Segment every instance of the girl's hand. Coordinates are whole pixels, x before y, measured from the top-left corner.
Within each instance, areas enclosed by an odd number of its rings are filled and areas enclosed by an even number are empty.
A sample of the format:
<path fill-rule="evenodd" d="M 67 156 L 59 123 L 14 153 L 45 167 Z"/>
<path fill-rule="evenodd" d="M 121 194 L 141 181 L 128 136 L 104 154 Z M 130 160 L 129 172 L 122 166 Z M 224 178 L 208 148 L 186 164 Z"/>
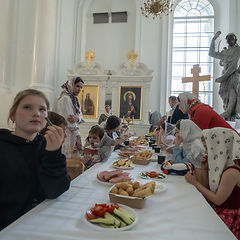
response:
<path fill-rule="evenodd" d="M 81 137 L 79 136 L 77 136 L 76 147 L 78 150 L 83 150 L 82 147 Z"/>
<path fill-rule="evenodd" d="M 205 170 L 208 170 L 208 157 L 206 154 L 203 158 L 202 156 L 201 163 L 201 168 Z"/>
<path fill-rule="evenodd" d="M 47 142 L 46 146 L 46 150 L 49 151 L 54 151 L 58 150 L 61 146 L 64 140 L 64 135 L 65 137 L 64 130 L 62 128 L 55 125 L 51 126 L 46 127 L 48 128 L 48 129 L 45 134 L 44 136 L 45 136 Z"/>
<path fill-rule="evenodd" d="M 193 185 L 196 185 L 197 181 L 195 174 L 192 175 L 190 172 L 187 172 L 187 174 L 185 176 L 186 181 Z"/>

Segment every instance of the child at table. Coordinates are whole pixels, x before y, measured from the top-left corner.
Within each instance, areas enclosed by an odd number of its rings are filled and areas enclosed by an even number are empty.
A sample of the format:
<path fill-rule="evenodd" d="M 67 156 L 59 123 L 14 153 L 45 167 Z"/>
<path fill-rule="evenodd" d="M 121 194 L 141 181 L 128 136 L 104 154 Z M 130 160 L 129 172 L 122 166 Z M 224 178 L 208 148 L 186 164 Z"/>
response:
<path fill-rule="evenodd" d="M 209 182 L 210 190 L 202 185 L 196 178 L 196 176 L 188 173 L 185 175 L 185 179 L 199 190 L 209 202 L 219 216 L 239 240 L 240 238 L 240 138 L 238 134 L 231 129 L 223 128 L 215 128 L 202 131 L 206 142 L 207 152 L 207 156 L 201 160 L 202 168 L 204 169 Z"/>
<path fill-rule="evenodd" d="M 178 121 L 176 125 L 175 142 L 174 141 L 175 146 L 173 148 L 173 154 L 172 158 L 175 163 L 184 163 L 190 161 L 195 167 L 196 168 L 201 168 L 201 166 L 200 162 L 202 158 L 205 154 L 205 149 L 201 140 L 202 136 L 202 130 L 192 121 L 188 119 L 184 120 L 182 120 Z"/>
<path fill-rule="evenodd" d="M 162 140 L 161 139 L 164 134 L 165 126 L 166 116 L 163 116 L 160 120 L 158 124 L 159 127 L 154 130 L 154 135 L 156 140 L 156 144 L 159 146 L 163 145 L 162 144 Z"/>
<path fill-rule="evenodd" d="M 0 221 L 0 229 L 2 229 L 30 210 L 36 203 L 48 198 L 52 199 L 57 197 L 67 190 L 70 184 L 70 178 L 67 173 L 66 168 L 66 158 L 61 152 L 61 146 L 64 139 L 64 134 L 63 129 L 55 125 L 49 126 L 44 136 L 38 133 L 45 127 L 46 123 L 47 112 L 49 108 L 49 102 L 44 94 L 38 90 L 28 89 L 18 93 L 14 99 L 12 107 L 10 108 L 8 120 L 13 122 L 15 126 L 13 131 L 5 129 L 0 129 L 0 154 L 1 158 L 0 165 L 0 210 L 1 214 Z"/>
<path fill-rule="evenodd" d="M 122 135 L 121 137 L 119 129 L 121 128 L 121 120 L 117 116 L 113 115 L 109 117 L 106 122 L 103 126 L 105 132 L 105 136 L 109 138 L 108 140 L 115 140 L 111 142 L 114 147 L 114 150 L 117 150 L 124 147 L 122 144 L 127 138 L 128 140 L 128 136 Z M 116 132 L 117 134 L 119 130 L 119 134 L 116 135 Z"/>
<path fill-rule="evenodd" d="M 130 138 L 128 137 L 134 136 L 137 134 L 133 132 L 128 128 L 130 127 L 125 124 L 124 123 L 121 127 L 120 132 L 120 136 L 124 136 Z"/>
<path fill-rule="evenodd" d="M 100 125 L 95 125 L 90 129 L 88 137 L 87 137 L 83 152 L 82 161 L 87 169 L 94 165 L 95 163 L 105 161 L 108 159 L 111 153 L 111 147 L 114 143 L 114 140 L 110 138 L 105 134 L 104 129 L 99 126 Z"/>

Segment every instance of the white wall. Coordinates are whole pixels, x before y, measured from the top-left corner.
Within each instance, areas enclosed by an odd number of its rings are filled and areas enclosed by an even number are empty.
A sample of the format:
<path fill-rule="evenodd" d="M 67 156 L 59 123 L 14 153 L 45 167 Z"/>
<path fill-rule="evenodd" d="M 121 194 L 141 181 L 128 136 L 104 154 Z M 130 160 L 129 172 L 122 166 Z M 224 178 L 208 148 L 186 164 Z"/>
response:
<path fill-rule="evenodd" d="M 90 49 L 94 51 L 96 55 L 95 61 L 101 64 L 104 69 L 117 69 L 120 64 L 127 61 L 126 55 L 130 50 L 134 49 L 135 39 L 135 28 L 136 10 L 134 1 L 124 0 L 101 0 L 103 1 L 96 0 L 92 0 L 87 11 L 86 18 L 87 16 L 86 29 L 86 42 L 85 51 L 88 51 Z M 128 18 L 126 23 L 111 23 L 111 12 L 120 12 L 123 11 L 127 11 Z M 110 17 L 109 18 L 109 23 L 103 24 L 93 24 L 93 13 L 100 13 L 103 12 L 108 12 Z"/>
<path fill-rule="evenodd" d="M 16 47 L 16 64 L 15 75 L 14 90 L 17 91 L 27 88 L 28 88 L 31 81 L 32 73 L 32 67 L 34 43 L 35 18 L 36 4 L 36 0 L 30 1 L 32 0 L 22 0 L 19 3 L 17 23 Z"/>

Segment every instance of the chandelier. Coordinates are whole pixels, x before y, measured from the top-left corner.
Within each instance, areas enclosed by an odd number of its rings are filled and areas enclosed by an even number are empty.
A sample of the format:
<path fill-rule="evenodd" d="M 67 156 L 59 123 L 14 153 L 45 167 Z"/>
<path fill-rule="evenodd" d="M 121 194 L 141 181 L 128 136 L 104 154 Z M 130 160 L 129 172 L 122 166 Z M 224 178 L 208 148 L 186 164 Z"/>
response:
<path fill-rule="evenodd" d="M 144 2 L 143 6 L 141 7 L 142 15 L 148 18 L 148 17 L 152 17 L 154 19 L 159 16 L 161 19 L 163 15 L 167 15 L 166 16 L 172 11 L 173 3 L 174 0 L 146 0 L 148 1 Z"/>

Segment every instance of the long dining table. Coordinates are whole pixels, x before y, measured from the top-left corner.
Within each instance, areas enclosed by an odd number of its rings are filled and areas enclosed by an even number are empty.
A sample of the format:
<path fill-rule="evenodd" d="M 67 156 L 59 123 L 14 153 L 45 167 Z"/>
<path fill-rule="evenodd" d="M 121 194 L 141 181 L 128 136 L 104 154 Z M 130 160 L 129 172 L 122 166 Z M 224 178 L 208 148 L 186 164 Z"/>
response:
<path fill-rule="evenodd" d="M 110 186 L 99 182 L 96 177 L 97 173 L 106 170 L 114 170 L 112 163 L 118 159 L 117 152 L 113 152 L 107 162 L 96 164 L 71 182 L 71 186 L 69 190 L 54 200 L 46 200 L 21 217 L 16 221 L 0 232 L 0 240 L 67 240 L 96 239 L 113 240 L 133 239 L 142 240 L 151 239 L 174 240 L 231 240 L 236 239 L 229 229 L 225 225 L 196 188 L 190 184 L 186 182 L 183 176 L 170 175 L 162 182 L 166 187 L 165 191 L 156 192 L 151 196 L 146 199 L 145 206 L 141 209 L 134 209 L 138 218 L 137 224 L 132 228 L 126 231 L 108 231 L 108 228 L 98 232 L 83 221 L 83 217 L 87 209 L 88 209 L 96 203 L 109 203 L 109 198 L 108 194 Z M 141 181 L 139 173 L 143 171 L 160 171 L 160 166 L 156 161 L 152 161 L 147 165 L 135 165 L 133 169 L 127 170 L 135 181 Z"/>

